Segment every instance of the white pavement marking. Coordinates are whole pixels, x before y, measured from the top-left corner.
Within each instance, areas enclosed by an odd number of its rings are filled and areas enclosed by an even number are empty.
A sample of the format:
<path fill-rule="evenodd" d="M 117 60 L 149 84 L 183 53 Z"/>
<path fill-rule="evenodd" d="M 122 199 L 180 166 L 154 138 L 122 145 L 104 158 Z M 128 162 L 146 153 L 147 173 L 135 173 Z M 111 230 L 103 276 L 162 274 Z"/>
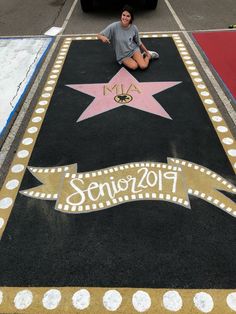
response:
<path fill-rule="evenodd" d="M 44 74 L 44 73 L 48 66 L 54 52 L 57 47 L 58 43 L 60 39 L 60 36 L 57 36 L 53 44 L 50 49 L 44 62 L 42 65 L 40 70 L 27 96 L 25 101 L 22 106 L 20 111 L 7 137 L 4 143 L 0 152 L 0 168 L 1 168 L 6 158 L 10 148 L 20 127 L 23 120 L 32 100 L 38 88 Z M 76 5 L 78 1 L 79 0 L 74 0 L 74 1 L 69 12 L 68 13 L 62 26 L 62 32 L 64 31 L 67 25 Z"/>
<path fill-rule="evenodd" d="M 216 92 L 220 98 L 225 107 L 228 112 L 229 115 L 235 124 L 236 124 L 236 113 L 228 98 L 222 89 L 212 73 L 210 69 L 201 55 L 199 51 L 191 38 L 186 30 L 184 26 L 178 17 L 168 0 L 164 0 L 167 6 L 172 14 L 175 20 L 192 49 L 201 65 L 208 78 L 210 81 Z"/>

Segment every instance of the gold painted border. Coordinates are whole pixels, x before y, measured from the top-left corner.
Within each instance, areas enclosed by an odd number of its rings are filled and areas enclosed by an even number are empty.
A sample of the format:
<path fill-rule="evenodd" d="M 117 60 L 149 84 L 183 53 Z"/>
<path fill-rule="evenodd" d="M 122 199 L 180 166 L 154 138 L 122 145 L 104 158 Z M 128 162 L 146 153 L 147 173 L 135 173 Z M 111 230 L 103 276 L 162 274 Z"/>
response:
<path fill-rule="evenodd" d="M 108 313 L 112 311 L 119 313 L 135 313 L 139 312 L 156 313 L 168 313 L 172 312 L 188 314 L 193 313 L 205 313 L 204 306 L 212 307 L 210 312 L 214 314 L 228 314 L 236 311 L 236 290 L 212 289 L 175 289 L 174 291 L 169 289 L 106 288 L 52 287 L 48 288 L 42 287 L 38 288 L 34 287 L 2 287 L 0 290 L 0 313 L 46 313 L 50 312 L 57 313 L 76 313 L 82 309 L 77 308 L 79 302 L 73 304 L 73 296 L 82 291 L 86 291 L 90 297 L 89 305 L 83 309 L 83 313 Z M 0 236 L 1 238 L 13 207 L 16 196 L 33 149 L 57 82 L 72 40 L 96 40 L 97 36 L 87 36 L 67 37 L 63 42 L 50 72 L 25 133 L 12 162 L 11 166 L 0 193 Z M 236 174 L 236 158 L 235 154 L 236 148 L 235 141 L 228 127 L 200 75 L 179 34 L 168 34 L 142 33 L 141 38 L 172 37 L 180 54 L 188 72 L 216 131 L 226 154 Z M 115 310 L 110 308 L 105 296 L 107 292 L 115 290 L 121 297 L 121 305 Z M 169 306 L 176 304 L 176 295 L 178 296 L 177 301 L 183 306 L 177 310 L 167 309 L 165 303 L 165 299 L 169 300 Z M 49 300 L 49 302 L 54 308 L 49 308 L 45 307 L 45 300 Z M 202 310 L 196 307 L 197 299 L 203 307 Z M 56 293 L 50 302 L 50 292 Z M 117 304 L 117 299 L 113 303 Z M 59 298 L 57 301 L 55 295 Z"/>
<path fill-rule="evenodd" d="M 206 289 L 202 290 L 192 289 L 178 289 L 172 290 L 168 289 L 130 288 L 108 288 L 80 287 L 38 287 L 23 287 L 19 288 L 13 287 L 2 287 L 0 290 L 0 313 L 8 314 L 13 313 L 18 313 L 33 314 L 38 313 L 42 314 L 51 312 L 60 314 L 64 313 L 69 314 L 81 312 L 84 313 L 107 313 L 111 312 L 127 314 L 144 312 L 151 314 L 179 313 L 180 314 L 202 313 L 223 314 L 231 314 L 236 311 L 236 292 L 231 290 L 226 290 Z"/>

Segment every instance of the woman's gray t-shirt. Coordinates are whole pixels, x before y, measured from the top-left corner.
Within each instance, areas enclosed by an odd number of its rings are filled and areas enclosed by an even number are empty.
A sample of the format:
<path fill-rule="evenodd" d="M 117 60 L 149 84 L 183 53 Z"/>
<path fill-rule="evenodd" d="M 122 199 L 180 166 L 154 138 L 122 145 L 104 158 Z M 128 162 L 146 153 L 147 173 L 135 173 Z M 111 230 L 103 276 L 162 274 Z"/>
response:
<path fill-rule="evenodd" d="M 117 62 L 122 63 L 123 58 L 131 57 L 135 51 L 139 50 L 139 46 L 141 45 L 141 41 L 139 37 L 138 29 L 137 29 L 136 25 L 130 24 L 130 26 L 126 28 L 121 26 L 121 22 L 114 22 L 106 27 L 103 31 L 100 32 L 100 34 L 105 36 L 110 40 L 115 51 Z"/>

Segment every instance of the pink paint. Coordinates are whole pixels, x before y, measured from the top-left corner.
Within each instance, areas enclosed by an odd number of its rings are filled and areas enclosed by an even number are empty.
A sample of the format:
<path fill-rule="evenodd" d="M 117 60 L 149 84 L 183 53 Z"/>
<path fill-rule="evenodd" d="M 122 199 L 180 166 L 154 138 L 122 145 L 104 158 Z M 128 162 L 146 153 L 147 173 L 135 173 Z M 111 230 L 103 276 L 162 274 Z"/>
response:
<path fill-rule="evenodd" d="M 172 119 L 160 104 L 152 95 L 156 94 L 176 85 L 182 82 L 144 82 L 142 83 L 136 80 L 125 68 L 121 68 L 117 74 L 107 83 L 89 84 L 77 84 L 67 85 L 67 86 L 76 90 L 95 97 L 95 98 L 79 118 L 78 122 L 124 105 L 127 106 L 154 114 L 168 119 Z M 115 99 L 116 95 L 122 95 L 130 95 L 130 102 L 124 104 L 118 103 Z"/>

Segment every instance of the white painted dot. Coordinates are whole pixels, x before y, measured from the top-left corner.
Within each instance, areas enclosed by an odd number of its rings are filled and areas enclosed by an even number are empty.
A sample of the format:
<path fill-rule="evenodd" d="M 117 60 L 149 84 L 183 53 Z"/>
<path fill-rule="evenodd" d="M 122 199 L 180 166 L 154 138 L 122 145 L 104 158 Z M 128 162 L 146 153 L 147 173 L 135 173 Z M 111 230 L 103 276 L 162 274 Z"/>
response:
<path fill-rule="evenodd" d="M 60 68 L 62 66 L 58 64 L 57 64 L 53 66 L 55 67 L 53 68 Z"/>
<path fill-rule="evenodd" d="M 210 95 L 209 92 L 205 91 L 202 91 L 200 94 L 203 96 L 209 96 Z"/>
<path fill-rule="evenodd" d="M 51 95 L 51 93 L 45 93 L 41 95 L 43 96 L 41 97 L 45 98 L 49 98 Z"/>
<path fill-rule="evenodd" d="M 48 101 L 44 100 L 43 101 L 39 101 L 39 103 L 38 104 L 42 106 L 44 106 L 48 104 Z"/>
<path fill-rule="evenodd" d="M 215 102 L 211 99 L 206 99 L 205 98 L 204 103 L 209 104 L 209 105 L 214 103 Z"/>
<path fill-rule="evenodd" d="M 59 73 L 60 71 L 56 69 L 52 70 L 52 73 Z"/>
<path fill-rule="evenodd" d="M 37 132 L 38 130 L 38 128 L 36 127 L 32 127 L 27 130 L 29 132 L 27 133 L 33 134 Z"/>
<path fill-rule="evenodd" d="M 63 56 L 59 56 L 58 58 L 59 60 L 63 60 L 65 58 Z"/>
<path fill-rule="evenodd" d="M 17 155 L 19 158 L 25 158 L 29 155 L 29 151 L 25 150 L 22 150 L 18 152 Z"/>
<path fill-rule="evenodd" d="M 53 87 L 48 86 L 43 89 L 46 91 L 52 91 L 53 89 Z"/>
<path fill-rule="evenodd" d="M 224 144 L 228 145 L 232 145 L 234 141 L 232 138 L 226 137 L 228 138 L 223 138 L 223 140 L 222 140 Z"/>
<path fill-rule="evenodd" d="M 43 119 L 40 117 L 34 117 L 32 120 L 33 123 L 38 123 Z"/>
<path fill-rule="evenodd" d="M 73 305 L 76 309 L 81 310 L 86 309 L 90 304 L 90 295 L 89 291 L 85 289 L 80 289 L 82 290 L 79 290 L 73 295 L 72 300 Z"/>
<path fill-rule="evenodd" d="M 12 190 L 16 188 L 19 184 L 19 181 L 15 179 L 11 180 L 6 183 L 6 187 L 8 190 Z"/>
<path fill-rule="evenodd" d="M 63 62 L 61 60 L 57 60 L 56 63 L 57 64 L 61 64 Z"/>
<path fill-rule="evenodd" d="M 228 128 L 224 126 L 218 126 L 217 129 L 219 132 L 224 133 L 228 131 Z"/>
<path fill-rule="evenodd" d="M 193 71 L 195 72 L 191 72 L 191 75 L 196 76 L 200 75 L 198 74 L 200 73 Z"/>
<path fill-rule="evenodd" d="M 46 309 L 53 310 L 53 309 L 57 308 L 61 300 L 61 292 L 59 290 L 55 289 L 50 289 L 52 290 L 49 290 L 45 293 L 42 301 L 43 305 Z"/>
<path fill-rule="evenodd" d="M 103 297 L 103 304 L 106 309 L 110 311 L 116 311 L 120 306 L 122 302 L 122 297 L 120 293 L 116 290 L 110 290 L 106 292 Z"/>
<path fill-rule="evenodd" d="M 183 59 L 188 60 L 192 59 L 191 58 L 190 56 L 184 56 Z"/>
<path fill-rule="evenodd" d="M 18 292 L 15 297 L 14 301 L 15 307 L 19 310 L 23 310 L 28 308 L 31 304 L 33 300 L 33 295 L 31 291 L 27 290 L 23 290 L 19 292 Z"/>
<path fill-rule="evenodd" d="M 0 229 L 4 226 L 4 222 L 5 222 L 3 218 L 1 216 L 0 219 Z M 1 303 L 1 290 L 0 292 L 0 305 Z"/>
<path fill-rule="evenodd" d="M 18 173 L 23 171 L 24 169 L 24 165 L 20 164 L 18 164 L 14 165 L 11 169 L 12 172 L 14 173 Z"/>
<path fill-rule="evenodd" d="M 140 291 L 140 290 L 133 294 L 132 301 L 132 303 L 137 312 L 144 312 L 148 310 L 150 308 L 151 304 L 151 299 L 149 295 L 149 294 L 144 291 Z"/>
<path fill-rule="evenodd" d="M 222 120 L 223 119 L 219 116 L 214 116 L 213 115 L 212 120 L 216 122 L 221 122 Z"/>
<path fill-rule="evenodd" d="M 206 87 L 204 84 L 200 84 L 196 86 L 200 89 L 205 89 Z"/>
<path fill-rule="evenodd" d="M 191 61 L 186 61 L 186 64 L 193 64 L 193 62 Z"/>
<path fill-rule="evenodd" d="M 227 304 L 232 310 L 236 311 L 236 292 L 232 292 L 234 293 L 230 293 L 227 297 L 226 302 L 227 300 Z"/>
<path fill-rule="evenodd" d="M 176 312 L 180 310 L 181 309 L 183 304 L 182 299 L 180 295 L 177 291 L 169 291 L 165 293 L 163 297 L 163 304 L 164 306 L 167 310 Z"/>
<path fill-rule="evenodd" d="M 0 289 L 0 305 L 2 303 L 3 299 L 3 293 Z"/>
<path fill-rule="evenodd" d="M 22 140 L 22 144 L 25 145 L 29 145 L 33 143 L 33 139 L 31 138 L 25 138 Z"/>
<path fill-rule="evenodd" d="M 218 109 L 213 107 L 211 107 L 207 110 L 212 113 L 217 113 L 218 111 Z"/>
<path fill-rule="evenodd" d="M 196 70 L 196 67 L 194 66 L 189 66 L 188 69 L 191 70 Z"/>
<path fill-rule="evenodd" d="M 236 149 L 232 149 L 228 150 L 229 155 L 233 157 L 236 157 Z"/>
<path fill-rule="evenodd" d="M 54 80 L 51 80 L 47 81 L 47 84 L 52 85 L 57 81 Z"/>
<path fill-rule="evenodd" d="M 8 197 L 6 197 L 0 200 L 0 209 L 6 209 L 11 206 L 13 202 L 12 198 Z"/>
<path fill-rule="evenodd" d="M 50 75 L 50 79 L 54 79 L 58 77 L 57 75 Z"/>
<path fill-rule="evenodd" d="M 40 114 L 41 113 L 45 112 L 45 109 L 43 108 L 37 108 L 39 109 L 35 110 L 35 112 Z"/>
<path fill-rule="evenodd" d="M 200 310 L 202 312 L 207 313 L 211 312 L 214 306 L 213 300 L 211 296 L 207 293 L 203 292 L 198 292 L 200 293 L 195 294 L 194 299 L 194 303 L 198 310 Z"/>
<path fill-rule="evenodd" d="M 200 78 L 194 78 L 194 81 L 198 83 L 202 82 L 203 80 Z"/>

